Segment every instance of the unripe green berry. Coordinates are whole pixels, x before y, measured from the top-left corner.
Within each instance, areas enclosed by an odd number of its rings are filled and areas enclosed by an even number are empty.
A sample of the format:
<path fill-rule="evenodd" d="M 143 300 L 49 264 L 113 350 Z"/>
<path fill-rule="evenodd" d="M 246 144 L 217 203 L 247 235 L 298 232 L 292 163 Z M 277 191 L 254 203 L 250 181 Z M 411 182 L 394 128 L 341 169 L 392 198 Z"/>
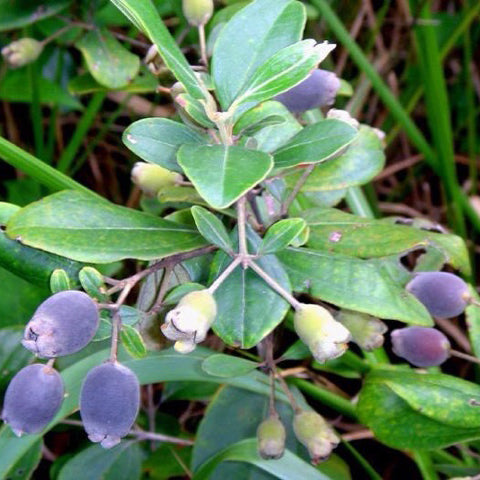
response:
<path fill-rule="evenodd" d="M 272 415 L 259 424 L 257 431 L 258 451 L 260 456 L 265 459 L 278 459 L 282 457 L 284 453 L 285 447 L 286 433 L 285 428 L 278 416 Z"/>
<path fill-rule="evenodd" d="M 206 337 L 208 331 L 216 316 L 217 308 L 215 300 L 213 296 L 207 289 L 191 292 L 184 296 L 175 308 L 168 313 L 161 328 L 164 335 L 171 340 L 176 341 L 174 348 L 180 353 L 189 353 L 194 350 L 196 344 L 202 342 Z"/>
<path fill-rule="evenodd" d="M 158 165 L 141 162 L 137 162 L 134 166 L 131 173 L 132 181 L 146 194 L 152 196 L 156 195 L 162 188 L 175 185 L 182 177 L 178 173 L 172 172 Z"/>
<path fill-rule="evenodd" d="M 182 3 L 183 12 L 189 24 L 197 27 L 201 25 L 205 25 L 211 17 L 213 12 L 213 0 L 183 0 Z"/>
<path fill-rule="evenodd" d="M 369 351 L 382 346 L 384 342 L 384 338 L 383 334 L 388 330 L 387 326 L 380 320 L 364 313 L 347 310 L 341 310 L 337 317 L 337 320 L 348 329 L 352 336 L 352 340 L 364 350 Z"/>
<path fill-rule="evenodd" d="M 299 337 L 310 349 L 314 357 L 318 362 L 322 363 L 330 359 L 336 358 L 342 355 L 348 347 L 347 344 L 351 337 L 349 331 L 339 322 L 334 319 L 328 310 L 318 305 L 312 304 L 301 304 L 294 314 L 294 327 Z"/>
<path fill-rule="evenodd" d="M 329 457 L 332 451 L 338 444 L 339 440 L 331 428 L 320 415 L 313 411 L 302 411 L 295 414 L 293 425 L 294 432 L 298 440 L 308 449 L 313 464 L 315 464 L 325 460 Z"/>
<path fill-rule="evenodd" d="M 18 68 L 28 64 L 36 60 L 44 48 L 42 43 L 32 38 L 22 38 L 4 47 L 1 52 L 8 65 L 13 68 Z"/>

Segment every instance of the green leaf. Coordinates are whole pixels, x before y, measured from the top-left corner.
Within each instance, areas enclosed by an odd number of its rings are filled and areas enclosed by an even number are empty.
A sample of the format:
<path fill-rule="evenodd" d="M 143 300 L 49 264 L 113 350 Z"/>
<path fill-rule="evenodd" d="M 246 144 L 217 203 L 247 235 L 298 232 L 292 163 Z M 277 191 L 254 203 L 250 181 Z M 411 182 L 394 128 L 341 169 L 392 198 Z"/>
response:
<path fill-rule="evenodd" d="M 47 197 L 22 209 L 11 218 L 7 226 L 7 235 L 21 238 L 22 243 L 37 248 L 68 257 L 78 261 L 97 263 L 106 263 L 127 258 L 136 258 L 144 260 L 156 259 L 182 252 L 186 252 L 205 245 L 203 239 L 191 228 L 124 207 L 117 206 L 102 199 L 98 199 L 80 192 L 64 191 Z"/>
<path fill-rule="evenodd" d="M 261 107 L 266 104 L 270 104 L 269 109 L 285 119 L 284 122 L 277 124 L 265 126 L 253 134 L 253 138 L 257 144 L 256 149 L 268 153 L 272 153 L 290 141 L 297 133 L 301 131 L 303 127 L 294 116 L 290 113 L 286 107 L 279 102 L 275 102 L 267 102 L 256 107 L 253 110 Z M 247 111 L 245 115 L 251 111 Z"/>
<path fill-rule="evenodd" d="M 33 99 L 33 92 L 32 81 L 27 68 L 15 70 L 8 70 L 2 77 L 0 84 L 0 99 L 12 102 L 32 103 Z M 60 105 L 78 110 L 82 110 L 83 106 L 78 100 L 67 92 L 59 85 L 40 75 L 36 80 L 38 84 L 38 89 L 39 101 L 41 104 L 56 105 Z"/>
<path fill-rule="evenodd" d="M 122 325 L 120 336 L 123 345 L 132 358 L 142 358 L 146 355 L 147 351 L 146 346 L 140 334 L 135 328 L 128 325 Z"/>
<path fill-rule="evenodd" d="M 384 259 L 374 260 L 364 260 L 332 253 L 328 251 L 320 251 L 303 248 L 290 248 L 276 254 L 287 271 L 294 290 L 299 293 L 307 293 L 321 300 L 331 303 L 340 307 L 365 313 L 382 318 L 399 320 L 408 323 L 427 326 L 432 326 L 433 322 L 425 307 L 392 278 Z"/>
<path fill-rule="evenodd" d="M 139 57 L 125 49 L 109 31 L 103 28 L 89 31 L 76 43 L 76 47 L 81 51 L 84 57 L 88 68 L 91 74 L 98 83 L 107 87 L 116 89 L 124 86 L 131 82 L 138 72 L 140 67 L 140 62 Z"/>
<path fill-rule="evenodd" d="M 101 302 L 107 301 L 108 297 L 104 292 L 106 291 L 106 287 L 104 283 L 103 277 L 100 272 L 94 268 L 88 266 L 81 269 L 79 273 L 79 280 L 83 289 L 86 293 L 92 297 L 97 299 Z"/>
<path fill-rule="evenodd" d="M 230 109 L 237 108 L 237 114 L 263 101 L 271 99 L 275 96 L 293 87 L 305 79 L 310 73 L 328 54 L 336 46 L 329 43 L 317 44 L 315 40 L 307 39 L 289 46 L 279 51 L 257 69 L 233 103 Z"/>
<path fill-rule="evenodd" d="M 247 135 L 252 134 L 268 126 L 281 124 L 287 121 L 288 110 L 281 103 L 274 101 L 266 101 L 244 113 L 235 124 L 233 132 L 236 135 Z"/>
<path fill-rule="evenodd" d="M 468 305 L 465 311 L 466 319 L 466 323 L 468 330 L 469 336 L 473 351 L 477 357 L 480 357 L 480 309 L 478 305 L 480 305 L 480 297 L 475 288 L 469 287 L 471 296 L 477 303 L 477 305 L 474 304 Z"/>
<path fill-rule="evenodd" d="M 0 265 L 10 272 L 31 283 L 37 285 L 45 289 L 50 289 L 50 281 L 52 273 L 58 268 L 66 272 L 70 283 L 74 286 L 78 284 L 77 275 L 83 264 L 72 261 L 68 259 L 37 250 L 23 245 L 18 240 L 9 239 L 3 230 L 0 230 Z M 0 202 L 0 224 L 6 224 L 9 219 L 16 213 L 20 211 L 20 207 L 11 204 Z M 20 279 L 15 283 L 21 283 Z M 18 293 L 15 297 L 21 297 Z"/>
<path fill-rule="evenodd" d="M 291 244 L 294 240 L 298 238 L 307 227 L 305 220 L 298 218 L 290 218 L 288 219 L 280 220 L 269 228 L 259 248 L 258 253 L 259 255 L 263 255 L 276 252 L 284 249 Z"/>
<path fill-rule="evenodd" d="M 328 480 L 331 478 L 315 468 L 305 461 L 301 460 L 298 456 L 288 450 L 285 451 L 283 456 L 279 459 L 274 461 L 262 459 L 257 452 L 257 442 L 256 438 L 250 438 L 229 446 L 207 461 L 197 472 L 195 476 L 195 480 L 206 480 L 211 479 L 212 473 L 219 464 L 223 462 L 242 462 L 253 465 L 262 471 L 273 476 L 278 479 L 283 480 L 303 480 L 307 478 L 313 480 Z"/>
<path fill-rule="evenodd" d="M 375 177 L 383 168 L 385 161 L 385 155 L 379 138 L 371 128 L 366 126 L 361 126 L 359 130 L 358 134 L 343 154 L 327 162 L 317 165 L 303 186 L 301 191 L 332 191 L 354 186 L 363 185 Z M 285 177 L 288 186 L 292 189 L 303 173 L 303 171 L 289 171 Z"/>
<path fill-rule="evenodd" d="M 417 248 L 433 247 L 442 252 L 446 262 L 468 275 L 470 274 L 470 264 L 468 252 L 465 243 L 462 238 L 451 234 L 443 234 L 409 226 L 392 224 L 389 219 L 377 220 L 352 215 L 336 209 L 323 208 L 315 208 L 301 213 L 310 227 L 310 234 L 308 245 L 313 248 L 363 258 L 381 257 L 396 254 L 401 254 Z"/>
<path fill-rule="evenodd" d="M 301 164 L 307 164 L 323 162 L 336 156 L 347 146 L 352 142 L 357 134 L 357 130 L 346 123 L 335 119 L 326 119 L 312 125 L 306 126 L 285 145 L 275 152 L 274 158 L 275 168 L 286 168 Z"/>
<path fill-rule="evenodd" d="M 227 208 L 251 188 L 264 179 L 271 169 L 273 164 L 271 156 L 263 152 L 250 150 L 237 146 L 211 145 L 201 146 L 183 145 L 178 152 L 177 160 L 187 176 L 192 182 L 199 193 L 212 207 L 218 209 Z"/>
<path fill-rule="evenodd" d="M 202 369 L 206 372 L 211 375 L 222 377 L 233 377 L 247 374 L 258 367 L 258 363 L 230 355 L 222 354 L 218 354 L 209 356 L 202 364 Z"/>
<path fill-rule="evenodd" d="M 268 397 L 230 386 L 226 386 L 221 388 L 215 397 L 211 401 L 199 426 L 193 452 L 192 465 L 196 477 L 208 461 L 224 449 L 238 442 L 255 436 L 258 426 L 268 414 Z M 257 480 L 264 480 L 272 478 L 253 465 L 243 464 L 236 462 L 216 464 L 210 473 L 209 480 L 219 480 L 223 478 L 253 478 Z M 293 412 L 290 405 L 277 401 L 275 405 L 287 432 L 286 441 L 286 446 L 290 451 L 308 459 L 307 451 L 298 443 L 292 430 Z M 295 393 L 296 399 L 303 408 L 305 402 L 302 396 Z"/>
<path fill-rule="evenodd" d="M 30 480 L 33 476 L 34 472 L 38 466 L 42 458 L 43 442 L 40 438 L 36 443 L 34 443 L 16 463 L 12 466 L 4 478 L 6 480 Z"/>
<path fill-rule="evenodd" d="M 227 110 L 240 91 L 245 87 L 256 70 L 277 52 L 287 46 L 300 41 L 305 23 L 305 9 L 299 2 L 288 0 L 258 0 L 253 2 L 234 15 L 221 31 L 215 43 L 212 60 L 212 74 L 215 85 L 217 97 L 223 109 Z"/>
<path fill-rule="evenodd" d="M 98 444 L 92 445 L 71 458 L 66 463 L 60 471 L 58 480 L 68 480 L 84 478 L 91 480 L 115 480 L 124 479 L 135 480 L 140 479 L 143 456 L 140 447 L 137 442 L 127 441 L 121 443 L 110 449 L 104 449 Z"/>
<path fill-rule="evenodd" d="M 480 438 L 479 428 L 480 424 L 480 386 L 459 378 L 443 374 L 430 374 L 384 370 L 376 370 L 369 374 L 360 395 L 357 410 L 361 421 L 373 430 L 378 439 L 389 446 L 402 449 L 431 449 L 442 448 L 452 444 L 469 439 Z"/>
<path fill-rule="evenodd" d="M 181 145 L 186 144 L 190 144 L 199 145 L 207 143 L 208 137 L 178 122 L 162 118 L 146 118 L 133 123 L 124 131 L 122 139 L 125 145 L 133 152 L 145 161 L 159 165 L 173 171 L 182 172 L 176 160 L 176 154 Z"/>
<path fill-rule="evenodd" d="M 0 10 L 2 14 L 0 18 L 0 31 L 6 31 L 20 28 L 36 22 L 56 14 L 67 7 L 71 2 L 71 0 L 50 0 L 42 4 L 35 0 L 17 0 L 13 2 L 10 0 L 0 0 Z"/>
<path fill-rule="evenodd" d="M 177 109 L 182 120 L 188 125 L 195 127 L 214 128 L 215 124 L 209 118 L 206 113 L 204 105 L 199 100 L 188 94 L 184 93 L 175 96 L 175 102 L 180 108 Z"/>
<path fill-rule="evenodd" d="M 55 269 L 52 273 L 50 280 L 50 289 L 52 293 L 56 293 L 67 290 L 71 290 L 71 287 L 68 275 L 63 269 Z"/>
<path fill-rule="evenodd" d="M 142 385 L 169 381 L 189 381 L 225 383 L 268 396 L 270 388 L 267 376 L 257 371 L 253 371 L 246 375 L 239 377 L 226 378 L 211 376 L 201 370 L 201 365 L 206 358 L 214 352 L 198 346 L 195 351 L 187 355 L 176 353 L 173 349 L 163 350 L 159 352 L 149 352 L 145 358 L 139 359 L 132 359 L 122 354 L 119 359 L 124 365 L 133 370 Z M 64 418 L 74 412 L 78 407 L 78 397 L 83 380 L 90 369 L 104 361 L 109 357 L 109 350 L 104 350 L 92 354 L 62 371 L 62 375 L 65 385 L 65 389 L 68 393 L 57 416 L 45 430 L 49 430 Z M 5 478 L 5 474 L 9 469 L 35 442 L 41 438 L 41 434 L 26 435 L 20 438 L 16 437 L 8 426 L 3 426 L 0 430 L 0 450 L 2 454 L 2 460 L 0 464 L 0 478 Z M 276 399 L 288 405 L 288 400 L 282 392 L 277 389 Z"/>
<path fill-rule="evenodd" d="M 289 304 L 280 295 L 274 291 L 254 272 L 250 269 L 244 269 L 239 265 L 218 288 L 215 293 L 218 311 L 215 321 L 212 327 L 216 334 L 227 344 L 247 349 L 256 345 L 281 322 L 289 308 Z M 256 260 L 257 264 L 281 285 L 285 290 L 290 291 L 290 283 L 287 275 L 278 260 L 271 254 Z M 231 262 L 231 258 L 222 252 L 218 252 L 212 267 L 212 280 L 220 274 Z M 250 228 L 247 235 L 251 251 L 257 251 L 261 240 Z"/>
<path fill-rule="evenodd" d="M 154 75 L 143 66 L 140 67 L 139 75 L 135 76 L 129 83 L 116 89 L 109 88 L 97 82 L 93 76 L 88 72 L 73 78 L 68 82 L 68 91 L 73 94 L 78 95 L 84 95 L 99 92 L 108 92 L 114 90 L 131 93 L 154 93 L 158 85 L 158 80 Z"/>
<path fill-rule="evenodd" d="M 187 474 L 188 470 L 186 466 L 190 464 L 191 451 L 191 447 L 188 447 L 163 443 L 157 448 L 150 455 L 143 465 L 143 470 L 147 475 L 145 478 L 152 480 L 169 480 L 173 478 L 183 477 Z M 164 399 L 164 390 L 162 390 L 162 402 Z"/>
<path fill-rule="evenodd" d="M 184 86 L 187 91 L 195 98 L 199 99 L 204 98 L 207 93 L 206 89 L 200 82 L 173 38 L 161 19 L 157 10 L 150 0 L 110 0 L 114 5 L 121 10 L 124 15 L 138 28 L 146 34 L 156 46 L 159 53 L 167 67 Z"/>
<path fill-rule="evenodd" d="M 226 229 L 224 225 L 214 214 L 203 208 L 195 205 L 191 210 L 197 227 L 199 231 L 205 239 L 227 252 L 233 252 L 233 246 Z"/>
<path fill-rule="evenodd" d="M 28 364 L 32 360 L 32 356 L 31 352 L 25 349 L 20 343 L 23 337 L 24 330 L 24 326 L 13 326 L 15 327 L 4 328 L 0 329 L 0 391 L 3 391 L 7 386 L 12 377 L 22 368 Z M 26 324 L 27 318 L 25 318 L 24 320 Z"/>

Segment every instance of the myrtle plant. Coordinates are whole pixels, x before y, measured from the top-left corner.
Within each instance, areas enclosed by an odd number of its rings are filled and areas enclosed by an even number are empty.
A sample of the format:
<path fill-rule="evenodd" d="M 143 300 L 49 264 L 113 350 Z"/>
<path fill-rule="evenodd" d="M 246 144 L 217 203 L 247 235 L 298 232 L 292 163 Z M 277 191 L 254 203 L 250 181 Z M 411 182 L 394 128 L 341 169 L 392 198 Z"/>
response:
<path fill-rule="evenodd" d="M 380 442 L 397 449 L 438 450 L 463 440 L 480 439 L 480 387 L 436 370 L 420 373 L 406 364 L 390 365 L 382 343 L 390 326 L 381 320 L 396 321 L 392 336 L 393 352 L 414 367 L 438 366 L 454 355 L 476 362 L 476 358 L 452 349 L 447 338 L 434 328 L 434 317 L 478 316 L 476 292 L 462 279 L 472 276 L 467 249 L 462 238 L 419 224 L 409 225 L 397 218 L 372 219 L 353 207 L 361 189 L 384 168 L 384 133 L 353 118 L 347 111 L 334 107 L 337 95 L 348 94 L 347 84 L 322 65 L 337 45 L 304 37 L 306 6 L 297 0 L 258 0 L 236 3 L 215 13 L 212 0 L 183 0 L 183 15 L 198 36 L 197 61 L 188 62 L 151 0 L 111 0 L 110 9 L 116 8 L 147 41 L 146 67 L 140 68 L 140 58 L 120 44 L 114 31 L 73 21 L 44 42 L 23 37 L 1 50 L 9 65 L 17 68 L 35 61 L 47 44 L 70 29 L 81 33 L 74 39 L 88 70 L 74 85 L 94 85 L 109 90 L 145 85 L 146 79 L 172 98 L 177 114 L 173 119 L 156 116 L 137 120 L 123 130 L 123 144 L 138 160 L 131 170 L 132 185 L 142 194 L 141 211 L 110 202 L 73 181 L 42 166 L 47 187 L 55 179 L 59 191 L 23 207 L 0 203 L 2 265 L 51 291 L 24 328 L 22 345 L 45 362 L 25 366 L 13 377 L 4 396 L 0 437 L 0 477 L 4 477 L 36 448 L 41 436 L 61 422 L 83 426 L 90 441 L 101 444 L 87 448 L 65 463 L 58 478 L 74 478 L 94 455 L 114 455 L 120 472 L 123 456 L 139 466 L 144 454 L 132 439 L 175 443 L 193 449 L 190 464 L 194 479 L 215 479 L 230 474 L 235 478 L 334 479 L 322 466 L 342 440 L 341 425 L 331 421 L 338 413 L 369 428 Z M 163 382 L 222 386 L 210 404 L 193 439 L 156 431 L 155 406 L 142 409 L 142 386 Z M 365 379 L 355 401 L 303 374 L 311 361 L 318 371 Z M 421 249 L 421 255 L 411 270 L 405 266 L 407 255 Z M 125 276 L 119 262 L 135 260 L 136 271 Z M 73 161 L 68 152 L 59 163 L 59 172 Z M 335 207 L 345 200 L 354 214 Z M 67 420 L 79 408 L 80 418 Z M 128 478 L 142 478 L 136 469 Z"/>

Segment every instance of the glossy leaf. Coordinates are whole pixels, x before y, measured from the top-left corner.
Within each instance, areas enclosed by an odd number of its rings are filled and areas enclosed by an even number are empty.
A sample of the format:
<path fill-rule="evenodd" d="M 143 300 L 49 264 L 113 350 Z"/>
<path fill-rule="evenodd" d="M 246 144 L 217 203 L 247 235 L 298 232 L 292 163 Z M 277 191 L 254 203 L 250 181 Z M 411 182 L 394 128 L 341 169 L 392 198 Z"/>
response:
<path fill-rule="evenodd" d="M 243 269 L 240 265 L 233 272 L 218 288 L 215 293 L 218 310 L 217 316 L 212 327 L 216 334 L 226 343 L 230 345 L 248 349 L 256 345 L 281 322 L 289 308 L 289 304 L 277 293 L 270 288 L 257 274 L 250 269 Z M 258 265 L 288 291 L 290 291 L 290 283 L 288 277 L 280 263 L 273 255 L 263 257 L 257 260 Z M 220 274 L 231 262 L 231 258 L 222 252 L 218 252 L 212 267 L 212 280 Z M 253 231 L 249 230 L 248 237 L 250 251 L 256 251 L 260 243 L 260 239 Z"/>
<path fill-rule="evenodd" d="M 201 370 L 201 364 L 213 352 L 198 346 L 195 351 L 187 355 L 180 354 L 171 349 L 148 353 L 146 357 L 141 359 L 132 359 L 124 355 L 119 358 L 120 362 L 134 371 L 142 385 L 169 381 L 191 381 L 225 383 L 232 385 L 268 396 L 269 392 L 268 378 L 257 370 L 240 377 L 224 378 L 209 375 Z M 109 350 L 102 350 L 79 361 L 62 371 L 62 375 L 65 385 L 65 390 L 70 394 L 65 398 L 59 413 L 45 431 L 50 429 L 61 420 L 75 411 L 78 407 L 78 398 L 82 382 L 86 374 L 92 367 L 101 363 L 109 357 Z M 16 437 L 8 426 L 2 426 L 0 430 L 0 450 L 2 454 L 2 460 L 0 464 L 0 478 L 3 478 L 8 470 L 41 436 L 40 434 L 24 436 L 20 438 Z M 282 392 L 277 389 L 276 398 L 280 401 L 288 404 L 288 400 Z"/>
<path fill-rule="evenodd" d="M 33 284 L 37 285 L 45 289 L 49 289 L 51 276 L 54 270 L 61 269 L 66 272 L 72 285 L 77 285 L 78 281 L 77 277 L 82 265 L 69 259 L 37 250 L 23 245 L 19 241 L 8 238 L 4 231 L 0 229 L 0 266 L 5 268 L 10 272 Z M 3 226 L 16 212 L 20 211 L 20 207 L 8 203 L 0 202 L 0 222 Z"/>
<path fill-rule="evenodd" d="M 211 375 L 222 377 L 233 377 L 246 374 L 258 367 L 257 363 L 241 358 L 230 355 L 222 354 L 217 354 L 209 356 L 202 364 L 202 369 L 206 372 Z"/>
<path fill-rule="evenodd" d="M 239 442 L 230 446 L 205 463 L 195 476 L 196 480 L 206 480 L 211 478 L 212 471 L 222 462 L 242 462 L 253 465 L 262 471 L 280 480 L 303 480 L 306 478 L 313 480 L 330 480 L 331 478 L 305 461 L 301 460 L 298 456 L 288 450 L 285 451 L 283 456 L 279 459 L 274 461 L 262 459 L 257 452 L 257 442 L 256 438 L 250 438 Z"/>
<path fill-rule="evenodd" d="M 110 449 L 106 449 L 97 444 L 88 447 L 68 460 L 62 468 L 57 480 L 68 480 L 84 478 L 91 480 L 109 480 L 128 479 L 135 480 L 140 479 L 141 475 L 143 456 L 139 444 L 131 441 L 125 441 Z"/>
<path fill-rule="evenodd" d="M 462 238 L 455 235 L 438 233 L 408 226 L 394 224 L 385 220 L 376 220 L 352 215 L 336 209 L 320 209 L 306 210 L 302 215 L 310 227 L 310 234 L 308 245 L 312 248 L 364 258 L 380 257 L 403 253 L 418 248 L 433 247 L 442 252 L 447 263 L 469 275 L 470 267 L 468 252 Z"/>
<path fill-rule="evenodd" d="M 288 273 L 294 291 L 307 293 L 319 299 L 341 307 L 370 314 L 381 318 L 398 320 L 408 323 L 427 326 L 433 325 L 433 321 L 423 305 L 392 278 L 383 259 L 379 261 L 371 260 L 365 260 L 332 253 L 328 251 L 320 251 L 303 248 L 290 248 L 276 254 Z"/>
<path fill-rule="evenodd" d="M 275 168 L 283 168 L 292 167 L 299 164 L 319 163 L 332 158 L 337 155 L 352 142 L 357 134 L 357 130 L 346 123 L 335 119 L 326 119 L 304 128 L 285 145 L 275 152 L 274 158 Z"/>
<path fill-rule="evenodd" d="M 242 134 L 247 135 L 254 133 L 268 126 L 277 125 L 283 123 L 287 120 L 287 114 L 289 113 L 279 102 L 273 101 L 266 101 L 244 113 L 235 124 L 233 132 L 236 135 Z"/>
<path fill-rule="evenodd" d="M 79 273 L 79 280 L 84 291 L 93 298 L 95 298 L 101 302 L 107 301 L 108 297 L 104 292 L 106 291 L 106 287 L 104 282 L 103 277 L 95 268 L 87 266 L 81 269 Z"/>
<path fill-rule="evenodd" d="M 32 353 L 26 349 L 21 344 L 21 340 L 23 339 L 24 325 L 0 329 L 0 391 L 3 391 L 7 386 L 12 377 L 22 368 L 28 364 L 32 359 Z M 28 318 L 22 319 L 18 318 L 19 322 L 27 322 Z"/>
<path fill-rule="evenodd" d="M 291 244 L 294 240 L 298 238 L 307 227 L 305 220 L 298 218 L 290 218 L 288 219 L 281 220 L 270 227 L 264 237 L 258 251 L 259 256 L 276 252 L 284 249 Z"/>
<path fill-rule="evenodd" d="M 212 60 L 212 74 L 215 85 L 216 93 L 223 110 L 227 110 L 240 91 L 245 87 L 256 70 L 279 50 L 300 40 L 302 35 L 305 22 L 305 9 L 300 3 L 289 0 L 257 0 L 248 5 L 233 16 L 221 31 L 215 43 Z"/>
<path fill-rule="evenodd" d="M 204 245 L 203 239 L 191 228 L 98 199 L 80 192 L 64 191 L 47 197 L 22 209 L 11 218 L 7 226 L 7 235 L 21 238 L 22 243 L 27 245 L 71 258 L 75 260 L 96 263 L 107 263 L 126 258 L 136 258 L 145 260 L 156 259 L 177 253 L 189 251 Z"/>
<path fill-rule="evenodd" d="M 383 168 L 385 161 L 385 157 L 380 140 L 371 127 L 361 126 L 357 135 L 344 153 L 333 159 L 327 162 L 317 165 L 306 181 L 302 188 L 302 192 L 311 191 L 332 191 L 354 186 L 363 185 L 375 177 Z M 291 189 L 295 185 L 303 173 L 303 168 L 297 172 L 288 173 L 285 178 L 287 184 Z"/>
<path fill-rule="evenodd" d="M 173 171 L 182 172 L 176 160 L 176 154 L 181 145 L 186 144 L 194 144 L 199 145 L 204 144 L 209 140 L 206 136 L 178 122 L 163 118 L 146 118 L 137 121 L 128 126 L 125 130 L 122 138 L 125 145 L 133 152 L 145 161 L 159 165 Z"/>
<path fill-rule="evenodd" d="M 201 84 L 172 36 L 162 21 L 156 8 L 150 0 L 111 0 L 111 1 L 133 24 L 147 35 L 157 47 L 159 53 L 167 67 L 184 86 L 187 91 L 195 98 L 204 98 L 206 93 L 205 87 Z"/>
<path fill-rule="evenodd" d="M 255 71 L 248 83 L 240 92 L 237 99 L 232 103 L 241 112 L 263 101 L 268 100 L 296 85 L 306 78 L 315 67 L 325 58 L 335 45 L 326 43 L 316 44 L 315 40 L 308 39 L 286 47 L 275 54 Z"/>
<path fill-rule="evenodd" d="M 209 118 L 206 113 L 204 105 L 199 100 L 188 94 L 184 93 L 176 96 L 175 99 L 175 103 L 179 106 L 178 111 L 183 121 L 188 125 L 198 128 L 198 127 L 211 128 L 215 127 L 215 125 Z"/>
<path fill-rule="evenodd" d="M 42 459 L 43 441 L 40 439 L 30 447 L 25 453 L 10 469 L 4 478 L 7 480 L 29 480 L 34 477 L 34 472 Z"/>
<path fill-rule="evenodd" d="M 358 413 L 361 421 L 374 431 L 377 438 L 389 446 L 402 449 L 432 449 L 441 448 L 468 439 L 480 438 L 479 428 L 480 424 L 480 386 L 462 379 L 442 374 L 426 374 L 410 372 L 383 370 L 377 370 L 369 374 L 360 395 L 358 406 Z"/>
<path fill-rule="evenodd" d="M 76 43 L 76 47 L 82 52 L 89 70 L 94 79 L 102 85 L 112 88 L 120 88 L 128 84 L 138 73 L 140 66 L 140 61 L 138 56 L 133 54 L 123 47 L 113 35 L 106 29 L 99 30 L 95 29 L 88 32 Z"/>
<path fill-rule="evenodd" d="M 272 167 L 272 159 L 270 155 L 262 152 L 250 150 L 237 146 L 212 145 L 202 146 L 185 145 L 180 148 L 177 158 L 178 162 L 201 196 L 214 208 L 220 209 L 227 208 L 251 188 L 264 179 Z"/>
<path fill-rule="evenodd" d="M 67 7 L 71 2 L 71 0 L 49 0 L 48 2 L 41 4 L 36 0 L 24 0 L 20 1 L 0 0 L 0 10 L 2 14 L 0 18 L 0 31 L 12 30 L 20 28 L 49 17 L 58 13 Z"/>
<path fill-rule="evenodd" d="M 146 346 L 142 338 L 137 329 L 128 325 L 122 325 L 120 336 L 122 343 L 124 347 L 131 357 L 136 358 L 142 358 L 146 355 L 147 351 Z"/>
<path fill-rule="evenodd" d="M 195 475 L 200 474 L 206 463 L 224 449 L 245 439 L 255 437 L 258 426 L 268 414 L 268 397 L 229 386 L 221 388 L 208 407 L 197 432 L 197 438 L 193 450 L 192 465 Z M 260 480 L 272 478 L 253 465 L 243 464 L 238 462 L 217 464 L 210 471 L 208 480 L 219 480 L 223 478 L 254 478 Z M 305 458 L 306 452 L 296 439 L 292 429 L 293 412 L 290 405 L 276 401 L 276 408 L 287 431 L 286 446 L 289 450 Z M 301 395 L 295 394 L 297 401 L 303 406 L 304 400 Z M 304 461 L 297 457 L 300 463 Z"/>
<path fill-rule="evenodd" d="M 226 229 L 224 225 L 214 214 L 203 208 L 198 206 L 195 206 L 191 209 L 197 228 L 204 238 L 214 245 L 215 245 L 227 252 L 233 252 L 233 246 Z"/>

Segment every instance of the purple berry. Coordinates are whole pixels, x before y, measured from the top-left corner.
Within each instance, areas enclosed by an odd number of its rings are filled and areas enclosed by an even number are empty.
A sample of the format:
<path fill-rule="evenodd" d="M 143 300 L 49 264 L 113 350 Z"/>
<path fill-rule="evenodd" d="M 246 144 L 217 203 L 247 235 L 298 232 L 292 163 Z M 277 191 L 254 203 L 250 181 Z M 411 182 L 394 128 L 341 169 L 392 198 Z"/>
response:
<path fill-rule="evenodd" d="M 457 316 L 462 313 L 468 304 L 469 296 L 468 285 L 459 277 L 453 274 L 445 272 L 423 272 L 415 275 L 413 279 L 407 284 L 406 289 L 420 301 L 433 317 L 449 318 Z"/>
<path fill-rule="evenodd" d="M 315 70 L 303 81 L 289 90 L 274 98 L 283 104 L 293 113 L 301 113 L 311 109 L 330 105 L 334 103 L 336 94 L 340 86 L 340 81 L 336 75 L 332 72 L 320 69 Z"/>
<path fill-rule="evenodd" d="M 419 367 L 426 367 L 437 366 L 446 361 L 449 356 L 450 344 L 446 336 L 441 332 L 433 328 L 414 326 L 391 331 L 391 338 L 393 346 L 393 351 L 396 355 L 405 359 L 410 363 Z"/>
<path fill-rule="evenodd" d="M 32 364 L 19 371 L 12 379 L 6 391 L 2 415 L 4 422 L 9 424 L 15 434 L 20 436 L 24 433 L 32 434 L 39 432 L 50 423 L 58 411 L 63 400 L 64 392 L 63 380 L 56 370 L 43 364 Z"/>
<path fill-rule="evenodd" d="M 117 363 L 108 362 L 91 369 L 83 383 L 80 396 L 80 414 L 86 431 L 91 442 L 100 442 L 104 448 L 110 448 L 119 443 L 121 438 L 127 435 L 131 429 L 138 413 L 140 401 L 140 387 L 136 375 L 128 368 Z"/>
<path fill-rule="evenodd" d="M 42 358 L 52 358 L 72 354 L 84 348 L 93 338 L 98 327 L 99 317 L 97 307 L 91 298 L 85 293 L 73 290 L 60 292 L 51 296 L 38 307 L 33 316 L 26 326 L 22 342 L 23 346 Z"/>

